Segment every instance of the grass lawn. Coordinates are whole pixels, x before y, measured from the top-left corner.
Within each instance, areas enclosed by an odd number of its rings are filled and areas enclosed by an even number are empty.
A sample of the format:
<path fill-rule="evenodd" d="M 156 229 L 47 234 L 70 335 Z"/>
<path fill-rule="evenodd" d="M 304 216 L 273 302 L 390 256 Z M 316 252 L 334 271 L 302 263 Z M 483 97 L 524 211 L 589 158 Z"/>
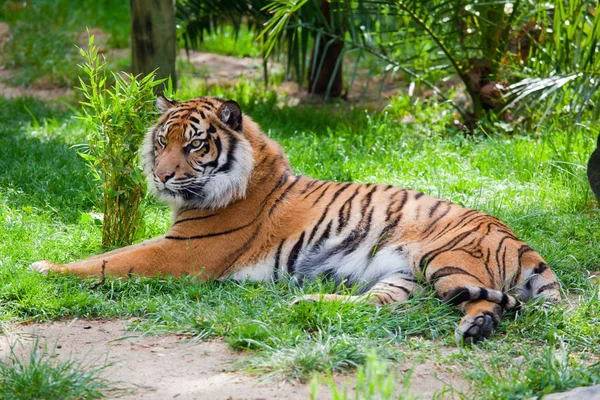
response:
<path fill-rule="evenodd" d="M 238 369 L 276 380 L 309 381 L 316 371 L 321 381 L 328 381 L 327 373 L 348 370 L 357 375 L 356 388 L 363 398 L 373 398 L 373 389 L 387 399 L 394 381 L 410 383 L 410 373 L 398 374 L 425 360 L 443 368 L 453 368 L 469 385 L 458 387 L 448 380 L 444 394 L 467 398 L 518 399 L 600 383 L 600 286 L 591 274 L 600 270 L 600 211 L 585 178 L 585 166 L 599 132 L 551 121 L 538 130 L 519 127 L 507 134 L 504 125 L 488 125 L 472 138 L 450 129 L 453 110 L 447 105 L 405 97 L 395 98 L 382 112 L 344 103 L 287 106 L 286 98 L 245 79 L 226 89 L 208 86 L 190 77 L 181 76 L 180 99 L 209 94 L 234 99 L 272 137 L 282 143 L 296 172 L 320 179 L 385 183 L 414 189 L 492 214 L 501 219 L 543 256 L 559 278 L 565 301 L 554 306 L 532 303 L 506 314 L 493 338 L 475 347 L 456 349 L 453 332 L 461 313 L 437 299 L 431 289 L 394 310 L 358 304 L 321 303 L 289 305 L 300 294 L 334 291 L 331 282 L 319 282 L 301 288 L 286 280 L 273 283 L 199 282 L 195 279 L 137 278 L 119 280 L 110 278 L 94 290 L 87 288 L 96 281 L 60 275 L 43 276 L 27 269 L 30 263 L 43 259 L 65 263 L 100 252 L 100 222 L 84 161 L 77 153 L 79 145 L 86 143 L 86 134 L 75 109 L 55 101 L 44 102 L 30 98 L 0 99 L 0 327 L 26 321 L 40 322 L 72 318 L 104 319 L 136 317 L 132 329 L 151 334 L 170 332 L 183 333 L 196 340 L 221 337 L 234 349 L 247 351 L 249 355 Z M 88 24 L 110 33 L 109 47 L 125 47 L 128 37 L 126 5 L 111 0 L 112 7 L 71 7 L 71 1 L 40 1 L 31 9 L 0 9 L 23 46 L 11 49 L 11 66 L 20 68 L 13 82 L 31 85 L 47 82 L 70 85 L 77 73 L 73 36 Z M 40 376 L 53 376 L 76 398 L 91 398 L 110 393 L 110 384 L 98 378 L 96 368 L 81 376 L 69 374 L 76 362 L 53 365 L 43 354 L 34 354 L 22 367 L 0 359 L 0 399 L 9 398 Z M 246 31 L 237 43 L 229 30 L 209 36 L 202 50 L 254 57 L 254 38 Z M 145 217 L 138 241 L 165 233 L 170 224 L 169 211 L 151 198 L 145 199 Z M 51 49 L 38 48 L 37 29 L 47 30 Z M 83 389 L 74 382 L 91 382 Z M 48 388 L 45 397 L 56 396 Z"/>
<path fill-rule="evenodd" d="M 275 283 L 198 282 L 194 279 L 111 279 L 93 291 L 87 288 L 94 281 L 59 275 L 43 276 L 26 269 L 30 263 L 43 258 L 64 263 L 100 251 L 100 231 L 83 160 L 77 154 L 77 145 L 86 142 L 82 124 L 64 107 L 27 98 L 0 101 L 0 323 L 54 320 L 64 318 L 140 318 L 134 328 L 147 333 L 178 332 L 199 339 L 222 336 L 234 349 L 248 349 L 252 354 L 240 368 L 277 379 L 309 380 L 314 371 L 340 371 L 362 366 L 373 351 L 377 360 L 389 360 L 392 367 L 416 355 L 458 367 L 472 387 L 461 395 L 482 398 L 522 398 L 600 382 L 600 313 L 599 288 L 589 275 L 600 268 L 599 212 L 585 180 L 584 165 L 595 139 L 582 130 L 567 133 L 551 126 L 538 134 L 523 132 L 511 138 L 494 131 L 471 138 L 447 130 L 451 110 L 436 104 L 413 105 L 407 97 L 394 100 L 382 113 L 343 104 L 284 106 L 276 94 L 253 84 L 243 83 L 227 91 L 191 83 L 178 94 L 183 98 L 209 94 L 238 99 L 242 107 L 271 136 L 283 144 L 297 173 L 333 180 L 387 183 L 416 189 L 488 212 L 506 221 L 515 232 L 541 253 L 559 277 L 565 299 L 559 306 L 527 304 L 519 311 L 506 314 L 495 336 L 481 345 L 448 354 L 440 350 L 454 345 L 452 332 L 460 317 L 459 311 L 442 303 L 430 291 L 395 310 L 356 304 L 317 303 L 289 306 L 298 294 L 334 290 L 327 281 L 300 288 L 285 280 Z M 146 199 L 146 218 L 139 240 L 162 234 L 169 225 L 169 211 L 150 198 Z M 416 118 L 411 125 L 399 122 L 408 112 Z"/>

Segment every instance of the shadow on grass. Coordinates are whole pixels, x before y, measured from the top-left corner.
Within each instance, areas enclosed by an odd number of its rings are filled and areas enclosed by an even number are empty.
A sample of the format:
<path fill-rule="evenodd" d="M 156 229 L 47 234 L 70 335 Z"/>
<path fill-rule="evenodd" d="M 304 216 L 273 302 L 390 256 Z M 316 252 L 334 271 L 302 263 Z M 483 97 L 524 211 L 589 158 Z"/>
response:
<path fill-rule="evenodd" d="M 80 212 L 78 208 L 92 206 L 89 195 L 90 189 L 86 180 L 87 170 L 84 162 L 65 139 L 68 135 L 70 112 L 64 111 L 36 99 L 22 97 L 14 99 L 0 98 L 0 172 L 0 198 L 11 208 L 31 207 L 46 210 L 53 210 L 62 221 L 71 222 L 79 218 Z M 47 118 L 53 118 L 54 129 L 49 132 L 42 122 Z"/>

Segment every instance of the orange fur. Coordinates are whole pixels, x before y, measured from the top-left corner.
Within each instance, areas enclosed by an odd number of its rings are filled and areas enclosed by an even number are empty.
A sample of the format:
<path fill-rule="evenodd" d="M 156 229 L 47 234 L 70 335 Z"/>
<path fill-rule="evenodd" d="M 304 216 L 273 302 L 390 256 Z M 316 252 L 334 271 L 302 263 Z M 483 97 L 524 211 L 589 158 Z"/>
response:
<path fill-rule="evenodd" d="M 326 275 L 341 284 L 362 284 L 363 294 L 354 297 L 329 295 L 324 300 L 367 300 L 380 305 L 404 301 L 419 288 L 419 281 L 431 282 L 441 298 L 462 308 L 466 314 L 457 330 L 458 340 L 476 341 L 489 336 L 498 323 L 503 310 L 517 305 L 515 297 L 525 299 L 534 296 L 544 296 L 554 301 L 559 299 L 558 286 L 554 275 L 539 254 L 517 238 L 504 223 L 488 215 L 428 196 L 420 192 L 383 185 L 325 182 L 294 174 L 280 146 L 264 134 L 248 116 L 243 116 L 236 103 L 214 98 L 199 98 L 180 104 L 159 97 L 158 106 L 164 113 L 145 139 L 144 163 L 150 186 L 157 195 L 171 204 L 175 218 L 172 227 L 163 237 L 65 265 L 39 262 L 32 266 L 43 272 L 50 270 L 98 276 L 105 261 L 107 274 L 116 275 L 198 274 L 201 279 L 246 278 L 267 280 L 290 274 L 301 280 Z M 317 300 L 319 296 L 311 295 L 304 300 Z"/>

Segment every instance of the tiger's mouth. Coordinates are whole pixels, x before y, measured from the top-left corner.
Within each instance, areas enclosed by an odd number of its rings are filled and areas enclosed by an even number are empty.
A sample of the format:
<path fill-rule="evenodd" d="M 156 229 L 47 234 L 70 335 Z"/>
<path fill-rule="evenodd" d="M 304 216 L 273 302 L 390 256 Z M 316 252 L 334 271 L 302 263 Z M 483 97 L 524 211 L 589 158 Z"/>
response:
<path fill-rule="evenodd" d="M 175 198 L 179 198 L 186 201 L 195 200 L 201 200 L 205 198 L 204 187 L 207 182 L 194 182 L 178 185 L 174 185 L 169 183 L 165 184 L 155 177 L 154 181 L 154 185 L 160 194 Z"/>

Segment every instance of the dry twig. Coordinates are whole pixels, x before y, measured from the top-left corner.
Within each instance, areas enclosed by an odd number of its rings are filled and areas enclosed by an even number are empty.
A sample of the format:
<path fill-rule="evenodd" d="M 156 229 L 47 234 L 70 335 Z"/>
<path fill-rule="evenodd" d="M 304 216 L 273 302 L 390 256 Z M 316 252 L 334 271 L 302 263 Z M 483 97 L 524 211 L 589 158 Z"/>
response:
<path fill-rule="evenodd" d="M 104 260 L 103 261 L 101 273 L 101 280 L 92 285 L 87 288 L 90 290 L 94 290 L 105 283 L 106 278 L 105 269 L 107 262 L 108 261 Z"/>

